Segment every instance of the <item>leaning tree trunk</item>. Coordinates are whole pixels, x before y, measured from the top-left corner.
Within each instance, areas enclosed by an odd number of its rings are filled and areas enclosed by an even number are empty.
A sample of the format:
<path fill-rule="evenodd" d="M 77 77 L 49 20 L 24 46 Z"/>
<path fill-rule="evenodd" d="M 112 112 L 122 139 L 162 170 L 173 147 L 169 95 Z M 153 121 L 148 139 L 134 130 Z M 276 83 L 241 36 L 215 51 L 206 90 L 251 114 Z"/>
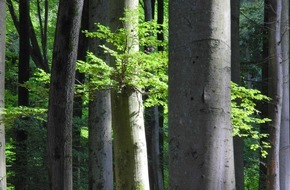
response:
<path fill-rule="evenodd" d="M 231 50 L 230 27 L 230 0 L 198 1 L 184 0 L 181 4 L 180 1 L 170 1 L 169 8 L 169 189 L 182 189 L 231 190 L 235 189 L 235 183 L 232 130 L 230 116 L 230 82 Z"/>
<path fill-rule="evenodd" d="M 231 58 L 231 80 L 236 83 L 240 85 L 240 62 L 239 31 L 239 26 L 240 4 L 240 0 L 231 0 L 231 53 L 232 51 Z M 233 140 L 234 140 L 234 158 L 235 168 L 236 186 L 236 190 L 243 190 L 244 188 L 244 166 L 243 153 L 243 149 L 244 145 L 243 138 L 238 136 L 235 136 Z"/>
<path fill-rule="evenodd" d="M 113 190 L 113 164 L 112 141 L 112 128 L 111 105 L 110 89 L 100 89 L 96 91 L 92 89 L 91 94 L 89 105 L 89 190 Z M 97 30 L 96 23 L 100 23 L 103 25 L 108 25 L 108 0 L 90 0 L 89 20 L 90 30 L 92 32 Z M 90 51 L 94 53 L 97 57 L 102 58 L 106 61 L 106 56 L 103 51 L 104 50 L 98 46 L 104 45 L 104 40 L 95 39 L 90 39 L 89 44 Z"/>
<path fill-rule="evenodd" d="M 281 118 L 283 90 L 282 91 L 283 83 L 282 61 L 281 56 L 282 56 L 281 43 L 281 18 L 282 4 L 282 0 L 269 0 L 269 7 L 268 11 L 269 17 L 269 37 L 268 35 L 269 43 L 269 95 L 272 99 L 269 107 L 269 117 L 272 121 L 270 122 L 269 129 L 269 139 L 271 146 L 268 157 L 267 176 L 267 190 L 280 189 L 279 168 L 279 159 L 280 137 L 280 132 Z"/>
<path fill-rule="evenodd" d="M 289 0 L 282 0 L 282 8 L 281 29 L 282 42 L 281 43 L 282 53 L 283 81 L 283 98 L 281 123 L 280 140 L 280 155 L 279 153 L 280 158 L 279 162 L 280 162 L 279 168 L 280 176 L 280 190 L 286 190 L 290 189 L 290 164 L 289 131 Z"/>
<path fill-rule="evenodd" d="M 112 119 L 114 139 L 114 157 L 115 169 L 116 189 L 121 190 L 136 189 L 149 190 L 148 166 L 147 159 L 147 155 L 143 113 L 142 95 L 138 90 L 128 87 L 122 87 L 121 92 L 114 90 L 112 92 Z M 137 32 L 138 14 L 127 13 L 124 15 L 123 10 L 137 11 L 138 5 L 138 0 L 125 0 L 123 5 L 117 0 L 110 0 L 110 11 L 111 15 L 110 19 L 113 32 L 114 31 L 122 26 L 130 35 L 127 36 L 126 45 L 130 49 L 128 53 L 133 53 L 139 51 Z M 123 16 L 125 16 L 124 26 L 118 19 Z"/>
<path fill-rule="evenodd" d="M 0 121 L 3 117 L 3 113 L 5 105 L 4 97 L 5 83 L 5 48 L 6 28 L 6 0 L 0 0 L 0 16 L 1 14 L 0 21 Z M 5 127 L 3 123 L 1 121 L 0 127 L 0 178 L 0 190 L 6 190 L 6 180 L 7 182 L 6 173 L 6 169 L 5 148 Z"/>
<path fill-rule="evenodd" d="M 72 125 L 73 103 L 75 73 L 75 69 L 77 54 L 78 41 L 82 9 L 83 5 L 83 0 L 60 0 L 58 14 L 55 39 L 53 54 L 52 69 L 50 84 L 50 88 L 48 112 L 48 121 L 47 125 L 48 131 L 48 164 L 50 189 L 57 190 L 73 190 L 72 179 Z"/>

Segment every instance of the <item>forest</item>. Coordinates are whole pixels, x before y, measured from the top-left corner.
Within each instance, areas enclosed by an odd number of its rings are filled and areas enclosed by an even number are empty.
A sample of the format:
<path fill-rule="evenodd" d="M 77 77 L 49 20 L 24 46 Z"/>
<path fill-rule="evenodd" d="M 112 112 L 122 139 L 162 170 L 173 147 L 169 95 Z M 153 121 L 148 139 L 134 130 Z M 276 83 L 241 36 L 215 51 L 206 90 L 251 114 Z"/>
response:
<path fill-rule="evenodd" d="M 289 74 L 289 0 L 75 0 L 0 0 L 0 190 L 195 190 L 290 190 Z"/>

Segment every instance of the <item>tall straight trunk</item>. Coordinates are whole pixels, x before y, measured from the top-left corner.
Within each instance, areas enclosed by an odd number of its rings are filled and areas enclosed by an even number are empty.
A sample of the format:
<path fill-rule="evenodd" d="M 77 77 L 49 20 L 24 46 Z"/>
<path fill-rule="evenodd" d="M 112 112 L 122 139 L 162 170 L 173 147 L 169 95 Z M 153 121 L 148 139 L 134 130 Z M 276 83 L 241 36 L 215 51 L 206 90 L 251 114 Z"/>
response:
<path fill-rule="evenodd" d="M 48 133 L 48 164 L 50 189 L 57 190 L 73 190 L 72 177 L 72 127 L 73 105 L 74 82 L 75 78 L 75 67 L 76 63 L 78 42 L 82 10 L 83 4 L 83 0 L 76 0 L 72 1 L 68 0 L 60 0 L 57 21 L 55 40 L 53 52 L 52 70 L 50 82 L 49 104 L 48 109 L 48 121 L 47 125 Z"/>
<path fill-rule="evenodd" d="M 149 186 L 148 169 L 146 144 L 144 124 L 142 96 L 138 90 L 127 87 L 122 87 L 121 91 L 113 90 L 112 93 L 112 119 L 114 139 L 114 156 L 115 168 L 116 189 L 121 190 L 136 189 L 149 190 Z M 131 34 L 127 36 L 127 42 L 126 46 L 130 49 L 128 53 L 133 53 L 139 51 L 138 39 L 136 38 L 137 32 L 138 14 L 127 13 L 123 14 L 124 10 L 137 11 L 138 5 L 138 0 L 125 0 L 123 4 L 116 0 L 110 0 L 110 15 L 111 27 L 113 31 L 123 26 L 125 30 Z M 118 19 L 121 17 L 125 17 L 124 26 Z"/>
<path fill-rule="evenodd" d="M 153 19 L 153 15 L 154 13 L 152 9 L 153 8 L 151 2 L 152 4 L 151 0 L 143 0 L 144 4 L 144 11 L 145 17 L 145 21 L 151 21 Z"/>
<path fill-rule="evenodd" d="M 73 179 L 77 189 L 79 189 L 81 185 L 81 159 L 80 152 L 82 152 L 81 141 L 81 126 L 77 123 L 73 128 L 73 140 L 72 144 L 73 150 L 76 150 L 77 154 L 73 155 L 73 174 L 74 178 Z M 79 34 L 78 51 L 77 56 L 77 60 L 81 60 L 85 61 L 86 59 L 86 55 L 88 48 L 88 39 L 83 32 L 84 30 L 88 30 L 89 20 L 88 21 L 89 16 L 88 11 L 89 5 L 88 0 L 84 0 L 81 23 L 81 29 Z M 83 113 L 83 103 L 82 94 L 79 94 L 74 96 L 73 107 L 73 118 L 75 118 L 82 119 Z M 77 70 L 75 76 L 75 84 L 83 84 L 85 81 L 85 74 L 81 73 Z"/>
<path fill-rule="evenodd" d="M 47 66 L 46 67 L 45 71 L 49 71 L 48 65 L 47 48 L 47 38 L 48 20 L 48 0 L 46 0 L 43 2 L 44 10 L 43 16 L 44 14 L 44 20 L 42 17 L 42 9 L 40 0 L 37 0 L 37 13 L 39 23 L 39 27 L 41 39 L 41 45 L 43 61 L 43 66 Z M 31 27 L 32 28 L 33 28 L 32 24 Z M 38 45 L 37 41 L 36 42 Z"/>
<path fill-rule="evenodd" d="M 178 1 L 169 1 L 169 189 L 208 189 L 231 190 L 235 189 L 235 181 L 233 151 L 233 142 L 230 115 L 230 81 L 231 59 L 230 18 L 230 0 L 198 1 L 185 0 L 181 3 Z M 196 18 L 198 14 L 199 19 Z"/>
<path fill-rule="evenodd" d="M 268 10 L 269 0 L 264 0 L 264 16 L 263 37 L 263 57 L 264 61 L 262 65 L 262 85 L 261 89 L 263 94 L 269 96 L 268 90 L 269 74 L 268 70 L 269 70 L 268 64 L 269 54 L 268 50 L 269 48 L 268 34 L 269 28 L 269 21 Z M 259 189 L 266 189 L 266 185 L 267 167 L 267 159 L 265 158 L 260 154 L 260 158 L 259 173 L 260 173 L 259 178 Z M 269 104 L 264 102 L 260 102 L 259 104 L 261 112 L 261 117 L 265 118 L 269 118 L 268 108 Z M 268 123 L 264 123 L 266 124 L 261 124 L 260 131 L 260 133 L 265 134 L 269 134 L 269 130 Z M 262 143 L 262 141 L 268 141 L 268 137 L 264 137 L 260 139 L 260 143 Z"/>
<path fill-rule="evenodd" d="M 240 85 L 240 61 L 239 32 L 239 28 L 240 6 L 240 0 L 231 0 L 231 53 L 232 51 L 231 58 L 231 80 L 236 83 Z M 236 190 L 243 190 L 244 188 L 244 170 L 243 149 L 244 145 L 243 138 L 241 137 L 235 136 L 233 140 L 234 144 L 234 158 L 235 168 L 236 186 Z"/>
<path fill-rule="evenodd" d="M 283 83 L 283 98 L 281 122 L 280 137 L 280 155 L 279 153 L 280 158 L 279 162 L 280 162 L 279 168 L 280 176 L 280 190 L 286 190 L 290 189 L 290 164 L 289 131 L 289 0 L 282 0 L 282 7 L 281 30 L 281 34 L 282 38 L 281 45 L 282 51 Z"/>
<path fill-rule="evenodd" d="M 160 161 L 160 149 L 159 142 L 160 144 L 159 133 L 159 129 L 160 125 L 159 121 L 160 119 L 159 110 L 158 106 L 152 106 L 154 107 L 146 108 L 145 112 L 145 116 L 146 120 L 145 121 L 147 144 L 147 149 L 149 164 L 149 169 L 150 189 L 153 190 L 162 190 L 164 189 L 163 180 L 162 167 Z"/>
<path fill-rule="evenodd" d="M 151 107 L 145 108 L 145 125 L 146 137 L 147 149 L 148 159 L 149 173 L 150 189 L 153 190 L 155 189 L 162 190 L 164 189 L 163 184 L 162 167 L 160 161 L 160 149 L 159 142 L 160 144 L 159 135 L 159 115 L 158 106 L 156 105 Z M 154 12 L 152 9 L 153 9 L 152 2 L 151 0 L 144 0 L 145 23 L 147 21 L 152 21 Z M 152 53 L 149 50 L 148 53 Z"/>
<path fill-rule="evenodd" d="M 167 167 L 166 165 L 165 167 L 164 156 L 164 108 L 161 106 L 158 107 L 159 117 L 159 133 L 160 159 L 160 165 L 162 169 L 162 178 L 164 178 L 164 172 L 163 168 Z M 164 0 L 157 0 L 157 24 L 159 24 L 160 25 L 158 29 L 159 31 L 157 34 L 157 39 L 163 42 L 164 42 L 164 33 L 163 29 L 164 19 Z M 157 49 L 159 51 L 164 51 L 164 46 L 158 46 Z"/>
<path fill-rule="evenodd" d="M 18 106 L 29 106 L 29 93 L 27 89 L 20 85 L 22 85 L 29 80 L 29 69 L 30 55 L 30 51 L 29 44 L 30 46 L 29 29 L 30 31 L 29 24 L 29 0 L 24 0 L 19 2 L 19 53 L 18 76 L 18 84 L 19 82 L 18 91 Z M 16 154 L 15 167 L 15 189 L 18 190 L 26 189 L 27 183 L 27 152 L 26 154 L 27 148 L 26 142 L 27 140 L 27 132 L 25 126 L 17 126 L 15 129 L 15 136 L 16 134 L 15 143 L 15 149 Z M 24 125 L 25 121 L 18 125 Z M 24 117 L 20 119 L 25 119 Z"/>
<path fill-rule="evenodd" d="M 99 89 L 101 90 L 91 92 L 91 96 L 89 104 L 89 190 L 113 190 L 113 164 L 112 141 L 112 128 L 111 105 L 111 99 L 110 90 L 106 89 Z M 104 25 L 108 25 L 108 0 L 90 0 L 90 5 L 89 3 L 90 11 L 89 17 L 90 23 L 90 31 L 97 31 L 96 23 L 100 23 Z M 104 41 L 94 38 L 95 39 L 90 39 L 89 44 L 90 51 L 96 55 L 101 58 L 106 59 L 106 55 L 103 54 L 103 49 L 98 46 L 104 45 Z"/>
<path fill-rule="evenodd" d="M 281 122 L 281 118 L 283 90 L 283 81 L 282 62 L 281 55 L 282 57 L 281 42 L 281 18 L 282 4 L 282 0 L 269 0 L 269 7 L 268 11 L 269 17 L 269 37 L 268 35 L 269 43 L 269 95 L 272 99 L 269 107 L 269 118 L 272 120 L 269 126 L 269 139 L 271 146 L 268 157 L 267 176 L 267 189 L 270 190 L 276 189 L 280 189 L 279 168 L 280 129 Z"/>
<path fill-rule="evenodd" d="M 0 21 L 0 119 L 1 121 L 3 117 L 3 113 L 5 105 L 5 99 L 4 95 L 5 85 L 5 49 L 6 29 L 6 0 L 0 0 L 0 16 L 1 14 Z M 0 178 L 0 190 L 6 190 L 7 186 L 6 181 L 7 181 L 6 174 L 6 168 L 5 147 L 5 127 L 3 123 L 1 123 L 0 126 Z"/>

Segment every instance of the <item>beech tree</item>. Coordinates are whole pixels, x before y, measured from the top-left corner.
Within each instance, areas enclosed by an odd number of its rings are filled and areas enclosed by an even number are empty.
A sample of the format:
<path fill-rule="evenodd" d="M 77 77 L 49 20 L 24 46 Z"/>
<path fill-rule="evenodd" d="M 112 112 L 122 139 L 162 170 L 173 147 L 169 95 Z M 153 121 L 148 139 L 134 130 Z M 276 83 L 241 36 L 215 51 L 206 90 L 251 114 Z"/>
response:
<path fill-rule="evenodd" d="M 22 85 L 29 80 L 29 75 L 30 51 L 29 24 L 29 20 L 30 0 L 24 0 L 19 2 L 19 52 L 18 75 L 18 106 L 29 106 L 29 93 L 28 89 L 23 86 Z M 20 120 L 15 127 L 15 141 L 16 157 L 14 169 L 16 178 L 15 179 L 15 189 L 19 190 L 23 190 L 27 188 L 27 140 L 28 136 L 27 131 L 27 126 L 26 128 L 28 118 L 24 117 L 18 119 Z"/>
<path fill-rule="evenodd" d="M 91 89 L 90 95 L 89 108 L 89 189 L 94 190 L 113 190 L 113 164 L 112 141 L 112 128 L 111 105 L 110 89 L 101 89 L 97 90 Z M 89 8 L 89 27 L 90 31 L 97 31 L 97 23 L 108 25 L 108 8 L 108 1 L 100 0 L 89 0 Z M 107 61 L 106 56 L 108 56 L 103 53 L 103 49 L 99 45 L 104 45 L 104 41 L 97 38 L 90 38 L 89 45 L 89 50 L 97 56 Z"/>
<path fill-rule="evenodd" d="M 144 114 L 145 116 L 145 127 L 146 135 L 147 151 L 148 157 L 149 173 L 150 189 L 153 190 L 155 189 L 162 190 L 164 189 L 163 183 L 162 168 L 160 160 L 160 134 L 159 109 L 157 105 L 153 105 L 153 106 L 145 108 Z M 144 8 L 145 22 L 152 21 L 154 17 L 154 3 L 156 2 L 149 0 L 144 0 Z M 153 53 L 154 52 L 150 52 L 150 47 L 145 47 L 144 46 L 145 50 L 149 53 Z M 155 49 L 159 47 L 153 47 Z M 149 48 L 149 51 L 147 50 L 148 48 Z"/>
<path fill-rule="evenodd" d="M 74 95 L 73 106 L 73 118 L 77 121 L 73 125 L 73 146 L 72 144 L 73 149 L 78 153 L 74 155 L 73 156 L 73 172 L 74 188 L 79 189 L 81 185 L 81 176 L 82 178 L 81 170 L 82 162 L 80 153 L 82 152 L 81 139 L 82 138 L 81 133 L 81 127 L 79 122 L 78 121 L 82 121 L 83 116 L 84 114 L 83 97 L 83 93 L 75 93 Z M 77 56 L 77 60 L 86 60 L 86 54 L 88 50 L 88 39 L 83 32 L 84 30 L 88 30 L 89 26 L 89 2 L 88 0 L 84 0 L 81 22 L 81 29 L 79 33 L 78 51 Z M 85 74 L 81 73 L 77 70 L 76 69 L 75 79 L 75 83 L 76 85 L 83 84 L 85 80 Z"/>
<path fill-rule="evenodd" d="M 239 85 L 241 80 L 240 77 L 240 46 L 239 30 L 240 8 L 240 0 L 231 0 L 231 80 Z M 239 190 L 243 190 L 244 188 L 244 169 L 243 150 L 244 146 L 242 137 L 235 136 L 234 139 L 234 157 L 235 169 L 236 185 L 236 189 Z"/>
<path fill-rule="evenodd" d="M 290 160 L 289 137 L 289 0 L 282 0 L 282 4 L 281 27 L 281 40 L 282 56 L 283 78 L 282 112 L 281 119 L 280 142 L 280 151 L 279 156 L 280 156 L 279 160 L 280 164 L 279 163 L 280 181 L 280 189 L 285 190 L 290 189 Z"/>
<path fill-rule="evenodd" d="M 51 79 L 50 80 L 50 86 L 47 129 L 48 131 L 48 159 L 49 179 L 50 189 L 59 190 L 73 190 L 72 181 L 72 125 L 73 103 L 75 72 L 75 67 L 76 63 L 78 42 L 80 26 L 83 4 L 83 0 L 60 0 L 59 5 L 53 54 Z"/>
<path fill-rule="evenodd" d="M 6 0 L 1 0 L 0 3 L 0 16 L 1 14 L 0 21 L 0 120 L 2 120 L 3 116 L 3 112 L 5 105 L 4 97 L 5 83 L 5 51 L 6 25 Z M 5 146 L 5 127 L 3 123 L 1 121 L 0 128 L 0 190 L 6 190 L 6 183 L 7 179 L 6 178 L 6 167 Z"/>
<path fill-rule="evenodd" d="M 269 44 L 268 45 L 269 59 L 268 63 L 269 71 L 268 69 L 269 78 L 268 83 L 269 87 L 269 97 L 272 99 L 269 105 L 269 118 L 272 120 L 269 125 L 269 140 L 271 147 L 268 153 L 267 178 L 267 190 L 280 189 L 279 163 L 280 143 L 280 135 L 281 115 L 282 111 L 283 83 L 282 60 L 281 35 L 281 22 L 282 4 L 282 0 L 269 0 L 268 9 L 269 28 L 268 35 Z"/>
<path fill-rule="evenodd" d="M 42 15 L 40 5 L 40 1 L 37 1 L 38 13 L 39 22 L 40 26 L 41 40 L 41 48 L 38 42 L 36 32 L 32 23 L 32 21 L 28 11 L 24 14 L 28 14 L 28 20 L 29 18 L 27 25 L 25 25 L 29 30 L 29 38 L 30 42 L 29 46 L 30 52 L 31 57 L 37 67 L 42 69 L 47 72 L 49 72 L 49 68 L 47 54 L 47 38 L 48 34 L 47 30 L 48 26 L 48 0 L 44 0 L 44 19 L 42 19 Z M 9 9 L 10 14 L 16 29 L 19 34 L 20 34 L 21 21 L 18 19 L 15 10 L 12 0 L 7 0 L 7 4 Z M 20 7 L 20 3 L 24 3 L 20 1 L 19 4 Z"/>
<path fill-rule="evenodd" d="M 186 0 L 181 3 L 178 1 L 169 1 L 169 189 L 213 189 L 217 189 L 230 190 L 235 189 L 235 183 L 232 130 L 230 116 L 230 78 L 231 56 L 230 21 L 230 0 L 196 1 Z"/>
<path fill-rule="evenodd" d="M 112 90 L 112 120 L 114 139 L 114 153 L 116 190 L 139 189 L 149 190 L 148 164 L 147 159 L 146 142 L 144 125 L 142 95 L 139 90 L 127 85 L 121 86 L 119 90 Z M 138 16 L 134 11 L 138 11 L 138 0 L 128 0 L 122 1 L 114 0 L 110 0 L 110 21 L 111 29 L 113 32 L 123 27 L 127 34 L 125 47 L 129 54 L 134 53 L 139 51 L 138 38 L 137 32 Z M 123 23 L 118 19 L 124 18 Z M 112 59 L 112 63 L 114 66 L 114 62 Z"/>

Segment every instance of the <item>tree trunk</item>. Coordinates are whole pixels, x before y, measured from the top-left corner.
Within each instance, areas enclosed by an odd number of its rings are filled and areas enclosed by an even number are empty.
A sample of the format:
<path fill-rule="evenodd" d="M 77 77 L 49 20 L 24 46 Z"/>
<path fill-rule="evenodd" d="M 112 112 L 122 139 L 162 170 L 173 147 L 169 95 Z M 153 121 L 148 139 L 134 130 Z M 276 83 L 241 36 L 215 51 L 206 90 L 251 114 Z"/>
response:
<path fill-rule="evenodd" d="M 198 1 L 194 2 L 186 0 L 181 3 L 178 1 L 172 1 L 169 5 L 169 189 L 214 189 L 231 190 L 235 189 L 235 181 L 233 151 L 233 142 L 230 115 L 230 68 L 231 60 L 230 17 L 230 0 Z"/>
<path fill-rule="evenodd" d="M 73 174 L 74 178 L 73 178 L 76 190 L 81 188 L 81 157 L 80 155 L 82 151 L 81 142 L 81 126 L 77 122 L 73 127 L 73 149 L 78 153 L 74 155 L 73 156 Z M 85 61 L 88 48 L 88 39 L 83 32 L 84 30 L 88 30 L 89 20 L 88 21 L 89 16 L 88 12 L 88 0 L 84 0 L 81 23 L 81 29 L 79 34 L 78 51 L 77 56 L 77 60 L 81 60 Z M 82 119 L 83 111 L 83 103 L 82 94 L 79 94 L 74 96 L 73 109 L 73 118 L 77 118 L 81 120 Z M 75 80 L 75 84 L 83 84 L 85 81 L 85 74 L 81 73 L 77 71 L 76 70 Z"/>
<path fill-rule="evenodd" d="M 163 184 L 162 167 L 160 161 L 160 149 L 159 142 L 160 144 L 159 135 L 159 115 L 158 106 L 151 106 L 153 107 L 145 108 L 145 124 L 146 138 L 147 148 L 149 172 L 150 189 L 152 190 L 156 189 L 158 190 L 162 190 L 164 189 Z M 152 2 L 151 0 L 144 0 L 145 23 L 147 21 L 152 21 L 154 12 L 152 9 L 153 9 Z"/>
<path fill-rule="evenodd" d="M 164 179 L 164 172 L 163 168 L 167 167 L 169 166 L 165 165 L 164 158 L 164 108 L 161 106 L 158 107 L 159 117 L 159 133 L 160 159 L 160 163 L 162 175 L 162 179 Z M 163 42 L 164 42 L 164 30 L 163 26 L 164 22 L 164 0 L 157 0 L 157 24 L 161 24 L 160 25 L 158 29 L 159 31 L 157 34 L 157 39 Z M 158 51 L 164 51 L 164 46 L 159 46 L 157 47 Z"/>
<path fill-rule="evenodd" d="M 67 0 L 60 0 L 58 14 L 55 40 L 53 54 L 52 69 L 50 85 L 49 103 L 48 110 L 48 161 L 49 175 L 50 189 L 57 190 L 73 190 L 72 179 L 72 126 L 73 104 L 74 83 L 75 77 L 75 69 L 77 54 L 78 41 L 80 26 L 82 9 L 83 5 L 83 0 L 77 0 L 73 1 Z"/>
<path fill-rule="evenodd" d="M 279 168 L 279 159 L 280 137 L 280 132 L 281 118 L 283 90 L 282 91 L 283 83 L 282 62 L 281 55 L 282 57 L 281 46 L 281 18 L 282 4 L 282 0 L 269 0 L 269 7 L 268 11 L 269 17 L 269 37 L 268 35 L 269 43 L 269 95 L 272 99 L 269 107 L 269 117 L 272 121 L 270 122 L 269 129 L 269 139 L 271 146 L 268 157 L 267 178 L 267 189 L 270 190 L 276 189 L 280 189 Z"/>
<path fill-rule="evenodd" d="M 25 25 L 30 27 L 29 34 L 29 35 L 31 42 L 31 46 L 29 43 L 30 54 L 32 59 L 37 67 L 42 69 L 47 72 L 49 72 L 49 67 L 48 63 L 43 59 L 45 59 L 42 55 L 41 50 L 38 43 L 35 31 L 32 24 L 31 18 L 28 19 L 30 20 L 28 24 L 29 25 Z M 16 14 L 14 8 L 13 4 L 11 0 L 7 0 L 7 4 L 9 9 L 10 14 L 16 29 L 20 36 L 20 24 Z M 22 3 L 21 0 L 20 2 Z M 27 13 L 29 13 L 28 11 Z"/>
<path fill-rule="evenodd" d="M 0 0 L 0 16 L 1 14 L 0 21 L 0 119 L 1 121 L 3 117 L 3 113 L 5 105 L 4 95 L 5 85 L 5 48 L 6 28 L 6 0 Z M 6 182 L 7 181 L 6 176 L 6 169 L 5 148 L 5 127 L 3 123 L 1 123 L 0 126 L 0 190 L 6 190 L 7 187 Z"/>
<path fill-rule="evenodd" d="M 231 58 L 231 80 L 236 83 L 240 85 L 240 51 L 239 42 L 240 44 L 239 37 L 239 26 L 240 4 L 240 0 L 231 0 L 231 53 L 232 51 Z M 243 151 L 244 145 L 243 138 L 241 137 L 236 136 L 233 138 L 234 146 L 234 156 L 236 184 L 236 190 L 243 190 L 244 188 L 244 162 Z"/>
<path fill-rule="evenodd" d="M 29 93 L 27 89 L 20 85 L 22 85 L 29 80 L 29 72 L 30 52 L 29 43 L 30 45 L 29 30 L 30 30 L 29 25 L 29 0 L 24 0 L 19 2 L 19 53 L 18 76 L 18 84 L 19 82 L 18 91 L 18 106 L 29 106 Z M 27 188 L 27 152 L 26 154 L 27 148 L 27 134 L 26 127 L 24 126 L 26 122 L 20 122 L 18 126 L 15 127 L 15 152 L 16 156 L 15 165 L 15 190 L 23 190 Z M 18 118 L 22 120 L 27 118 Z"/>
<path fill-rule="evenodd" d="M 268 36 L 269 26 L 269 22 L 268 9 L 269 0 L 264 0 L 264 15 L 263 36 L 263 58 L 264 60 L 262 66 L 262 85 L 261 89 L 263 94 L 269 96 L 268 90 L 269 74 L 268 70 L 269 70 L 268 64 L 269 54 L 269 50 L 268 52 L 269 46 Z M 267 159 L 262 157 L 260 153 L 260 157 L 259 174 L 260 172 L 259 179 L 259 189 L 266 189 L 267 166 Z M 264 102 L 260 102 L 259 104 L 261 112 L 261 117 L 264 118 L 269 118 L 268 108 L 269 104 Z M 269 134 L 269 125 L 270 124 L 266 123 L 265 124 L 261 124 L 260 129 L 260 133 L 263 134 Z M 264 141 L 268 141 L 268 137 L 262 137 L 260 140 L 260 144 Z"/>
<path fill-rule="evenodd" d="M 281 122 L 280 141 L 280 158 L 279 162 L 280 162 L 279 168 L 280 172 L 280 190 L 286 190 L 290 189 L 290 165 L 289 132 L 289 0 L 282 0 L 282 7 L 281 30 L 281 34 L 282 38 L 281 45 L 282 51 L 283 83 L 283 98 Z"/>
<path fill-rule="evenodd" d="M 114 133 L 114 153 L 115 169 L 116 189 L 121 190 L 136 189 L 149 190 L 148 168 L 147 157 L 147 153 L 144 124 L 143 112 L 142 95 L 138 90 L 132 89 L 129 87 L 123 87 L 119 93 L 116 89 L 112 91 L 112 121 Z M 118 20 L 120 17 L 124 17 L 123 10 L 138 11 L 138 0 L 125 0 L 123 5 L 120 5 L 119 1 L 115 0 L 111 0 L 110 4 L 111 15 L 110 19 L 113 32 L 120 27 L 124 27 L 125 31 L 130 31 L 131 36 L 127 36 L 127 42 L 126 46 L 131 48 L 128 53 L 133 53 L 139 50 L 138 42 L 136 36 L 136 29 L 138 21 L 138 17 L 134 14 L 131 13 L 125 14 L 125 20 L 124 25 Z"/>
<path fill-rule="evenodd" d="M 89 104 L 89 190 L 113 190 L 113 164 L 112 141 L 112 126 L 111 107 L 111 103 L 110 90 L 106 89 L 91 92 L 91 96 Z M 104 0 L 90 0 L 90 31 L 97 31 L 96 23 L 100 23 L 104 25 L 108 25 L 108 1 Z M 106 55 L 103 54 L 103 49 L 98 46 L 105 44 L 103 43 L 105 42 L 95 38 L 90 40 L 90 51 L 96 55 L 101 58 L 106 59 Z"/>

